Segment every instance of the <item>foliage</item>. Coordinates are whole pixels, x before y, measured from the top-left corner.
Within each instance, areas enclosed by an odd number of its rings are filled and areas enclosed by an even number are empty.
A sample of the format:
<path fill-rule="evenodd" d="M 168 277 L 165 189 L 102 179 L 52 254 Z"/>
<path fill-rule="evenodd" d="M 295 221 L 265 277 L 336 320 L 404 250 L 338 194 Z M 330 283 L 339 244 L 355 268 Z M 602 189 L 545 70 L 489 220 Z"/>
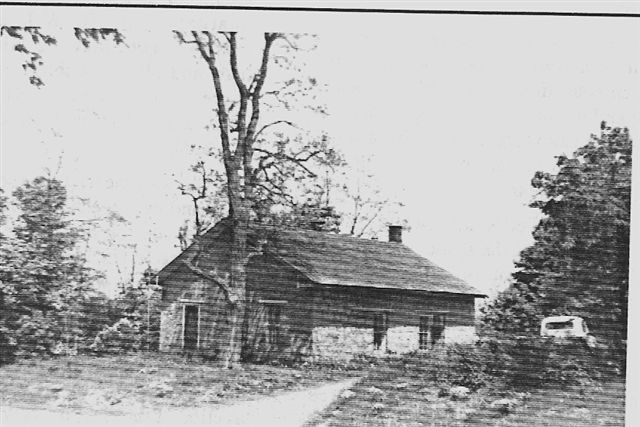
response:
<path fill-rule="evenodd" d="M 10 283 L 10 270 L 9 266 L 11 258 L 11 251 L 7 240 L 7 236 L 3 233 L 3 228 L 6 221 L 7 198 L 4 195 L 4 190 L 0 189 L 0 365 L 13 361 L 15 357 L 16 346 L 15 335 L 8 325 L 8 318 L 11 308 L 14 304 L 14 300 L 12 296 L 14 292 L 13 288 Z"/>
<path fill-rule="evenodd" d="M 85 259 L 77 246 L 85 237 L 81 231 L 72 225 L 66 207 L 67 196 L 65 186 L 55 178 L 41 176 L 15 189 L 14 194 L 20 213 L 14 225 L 11 238 L 4 239 L 2 281 L 3 311 L 1 328 L 6 342 L 14 344 L 17 352 L 23 354 L 53 353 L 61 348 L 61 342 L 68 348 L 76 348 L 85 337 L 82 330 L 83 318 L 81 307 L 89 293 L 94 275 L 85 265 Z"/>
<path fill-rule="evenodd" d="M 154 283 L 156 272 L 148 267 L 137 284 L 128 286 L 113 302 L 114 312 L 118 319 L 114 322 L 104 326 L 96 335 L 89 349 L 96 353 L 125 353 L 133 351 L 152 350 L 158 350 L 159 344 L 160 312 L 158 304 L 160 299 L 159 288 Z"/>
<path fill-rule="evenodd" d="M 551 315 L 577 315 L 585 318 L 592 332 L 598 340 L 605 343 L 618 355 L 625 354 L 628 287 L 631 166 L 631 140 L 627 129 L 612 128 L 602 122 L 600 136 L 592 135 L 588 144 L 580 148 L 570 157 L 562 155 L 558 157 L 556 174 L 537 172 L 532 181 L 533 187 L 540 191 L 538 197 L 531 205 L 544 215 L 533 232 L 535 243 L 521 252 L 511 286 L 484 309 L 484 323 L 490 328 L 503 333 L 519 335 L 537 335 L 541 318 Z"/>
<path fill-rule="evenodd" d="M 143 345 L 142 341 L 143 335 L 141 332 L 143 330 L 143 326 L 140 321 L 133 321 L 126 318 L 122 318 L 110 326 L 108 326 L 98 333 L 90 347 L 93 352 L 101 354 L 122 354 L 140 350 Z"/>
<path fill-rule="evenodd" d="M 529 390 L 548 385 L 564 387 L 575 385 L 583 386 L 616 375 L 615 367 L 608 364 L 603 350 L 589 347 L 582 341 L 557 341 L 540 337 L 507 337 L 496 335 L 484 337 L 474 344 L 454 345 L 447 348 L 442 366 L 438 368 L 437 382 L 441 384 L 466 386 L 473 390 L 489 387 L 498 388 L 504 387 L 517 390 Z"/>
<path fill-rule="evenodd" d="M 4 36 L 9 37 L 15 40 L 14 50 L 25 57 L 22 67 L 29 75 L 29 82 L 36 87 L 41 88 L 44 84 L 43 80 L 37 75 L 37 71 L 40 66 L 44 65 L 42 55 L 35 50 L 40 50 L 40 46 L 45 45 L 53 46 L 57 44 L 57 39 L 49 34 L 44 33 L 40 27 L 34 26 L 2 26 L 0 29 L 0 36 Z M 110 39 L 116 44 L 124 44 L 124 37 L 118 29 L 110 28 L 80 28 L 76 27 L 74 30 L 74 35 L 85 47 L 89 46 L 91 41 L 98 42 L 102 40 Z"/>
<path fill-rule="evenodd" d="M 293 139 L 283 132 L 279 132 L 274 135 L 280 142 L 273 144 L 268 141 L 259 140 L 264 148 L 256 148 L 259 153 L 254 165 L 262 171 L 258 174 L 254 200 L 252 206 L 253 220 L 257 223 L 318 231 L 339 232 L 342 217 L 335 207 L 331 205 L 330 194 L 333 185 L 328 177 L 330 172 L 345 166 L 342 156 L 331 147 L 325 137 L 309 142 L 299 135 Z M 191 176 L 177 182 L 179 192 L 190 199 L 193 209 L 193 219 L 187 221 L 180 227 L 178 235 L 180 246 L 183 250 L 208 228 L 228 215 L 228 207 L 226 178 L 219 168 L 222 163 L 221 154 L 213 150 L 206 150 L 198 146 L 191 146 L 192 150 L 197 159 L 190 168 Z M 325 170 L 325 176 L 317 171 Z M 269 144 L 275 147 L 268 149 Z"/>

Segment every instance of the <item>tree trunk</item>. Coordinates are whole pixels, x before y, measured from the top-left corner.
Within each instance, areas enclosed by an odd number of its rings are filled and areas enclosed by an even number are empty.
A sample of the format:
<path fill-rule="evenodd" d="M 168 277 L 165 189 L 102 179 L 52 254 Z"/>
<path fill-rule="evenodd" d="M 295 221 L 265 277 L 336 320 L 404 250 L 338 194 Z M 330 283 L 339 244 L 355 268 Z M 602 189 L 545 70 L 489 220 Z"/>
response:
<path fill-rule="evenodd" d="M 232 215 L 231 240 L 230 281 L 228 302 L 229 306 L 229 337 L 228 344 L 222 353 L 221 362 L 225 368 L 234 368 L 240 364 L 244 337 L 243 329 L 246 307 L 246 269 L 249 257 L 247 243 L 249 228 L 249 210 L 243 206 L 233 210 Z"/>

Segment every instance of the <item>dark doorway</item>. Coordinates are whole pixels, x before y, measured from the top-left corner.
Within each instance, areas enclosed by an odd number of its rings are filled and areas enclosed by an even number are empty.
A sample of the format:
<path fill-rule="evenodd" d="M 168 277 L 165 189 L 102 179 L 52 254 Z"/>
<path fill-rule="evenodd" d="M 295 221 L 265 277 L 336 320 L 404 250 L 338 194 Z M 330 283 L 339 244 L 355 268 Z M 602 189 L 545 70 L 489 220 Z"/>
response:
<path fill-rule="evenodd" d="M 199 325 L 199 307 L 196 305 L 186 305 L 184 308 L 184 350 L 193 350 L 197 349 L 198 345 Z"/>
<path fill-rule="evenodd" d="M 374 313 L 373 318 L 373 345 L 376 350 L 381 348 L 383 340 L 386 334 L 387 326 L 386 317 L 386 313 Z"/>
<path fill-rule="evenodd" d="M 273 350 L 277 348 L 279 343 L 280 329 L 280 325 L 281 309 L 280 305 L 273 304 L 269 304 L 265 306 L 266 310 L 267 336 L 268 343 L 271 349 Z"/>

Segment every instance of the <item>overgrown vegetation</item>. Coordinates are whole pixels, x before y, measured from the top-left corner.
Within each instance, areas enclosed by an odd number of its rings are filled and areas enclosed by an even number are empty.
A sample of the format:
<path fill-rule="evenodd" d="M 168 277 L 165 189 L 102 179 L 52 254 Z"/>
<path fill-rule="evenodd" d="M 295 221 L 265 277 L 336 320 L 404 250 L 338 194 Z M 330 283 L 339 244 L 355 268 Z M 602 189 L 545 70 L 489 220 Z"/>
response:
<path fill-rule="evenodd" d="M 379 426 L 451 426 L 561 425 L 566 426 L 603 425 L 624 425 L 624 382 L 622 377 L 610 377 L 603 380 L 575 381 L 571 385 L 558 377 L 548 384 L 534 374 L 538 364 L 532 364 L 528 376 L 534 380 L 527 384 L 517 380 L 515 369 L 498 369 L 502 374 L 484 372 L 485 366 L 480 358 L 487 356 L 483 347 L 457 347 L 450 350 L 442 348 L 425 353 L 377 361 L 374 365 L 362 371 L 363 379 L 341 394 L 339 398 L 306 425 L 311 426 L 333 426 L 356 425 Z M 549 376 L 560 372 L 569 362 L 554 370 L 551 365 L 561 357 L 553 354 L 548 360 Z M 516 387 L 508 386 L 509 381 L 516 382 Z"/>
<path fill-rule="evenodd" d="M 557 157 L 558 171 L 554 174 L 537 171 L 532 181 L 532 186 L 540 192 L 531 206 L 540 210 L 543 216 L 533 233 L 534 244 L 522 251 L 509 287 L 484 309 L 484 324 L 491 330 L 509 335 L 537 335 L 542 317 L 554 315 L 576 315 L 585 318 L 596 339 L 609 349 L 608 358 L 624 370 L 626 350 L 628 294 L 632 142 L 627 128 L 612 128 L 602 121 L 600 135 L 592 135 L 588 144 L 576 150 L 571 157 L 563 155 Z"/>
<path fill-rule="evenodd" d="M 592 135 L 588 144 L 578 149 L 572 157 L 559 156 L 557 174 L 537 172 L 531 184 L 541 192 L 531 206 L 541 210 L 544 216 L 534 231 L 534 244 L 522 251 L 510 287 L 484 308 L 479 340 L 475 344 L 450 346 L 378 362 L 361 382 L 310 424 L 332 425 L 424 425 L 470 425 L 624 425 L 624 379 L 626 356 L 631 166 L 631 140 L 627 129 L 612 128 L 602 122 L 600 136 Z M 540 321 L 550 315 L 577 315 L 586 319 L 599 344 L 592 348 L 581 340 L 556 340 L 539 337 Z"/>
<path fill-rule="evenodd" d="M 0 364 L 11 362 L 15 357 L 65 355 L 87 352 L 124 352 L 134 350 L 157 349 L 159 318 L 157 307 L 157 292 L 152 282 L 153 271 L 146 271 L 139 283 L 126 286 L 118 297 L 111 299 L 95 289 L 95 281 L 101 276 L 86 265 L 85 250 L 88 232 L 76 222 L 67 207 L 67 192 L 62 182 L 54 177 L 39 176 L 17 188 L 13 193 L 13 200 L 18 211 L 17 215 L 0 239 Z M 7 222 L 8 198 L 2 194 L 0 209 L 2 226 Z M 123 335 L 122 327 L 125 323 L 130 326 Z"/>

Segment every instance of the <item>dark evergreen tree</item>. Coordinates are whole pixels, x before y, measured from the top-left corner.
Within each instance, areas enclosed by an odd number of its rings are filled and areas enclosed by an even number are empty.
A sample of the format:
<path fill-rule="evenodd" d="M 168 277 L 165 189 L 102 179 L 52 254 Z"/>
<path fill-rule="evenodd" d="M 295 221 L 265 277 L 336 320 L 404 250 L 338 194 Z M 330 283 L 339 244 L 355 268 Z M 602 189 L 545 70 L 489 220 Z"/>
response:
<path fill-rule="evenodd" d="M 570 157 L 563 155 L 558 157 L 556 174 L 537 172 L 532 181 L 533 187 L 539 190 L 539 196 L 530 206 L 541 210 L 543 216 L 533 233 L 535 243 L 521 252 L 511 286 L 484 309 L 484 322 L 498 331 L 521 334 L 538 334 L 541 317 L 552 315 L 577 315 L 586 318 L 591 330 L 599 341 L 607 343 L 611 349 L 624 352 L 627 334 L 627 309 L 629 266 L 629 252 L 632 143 L 627 129 L 612 128 L 602 122 L 600 135 L 592 135 L 588 144 L 580 148 Z"/>
<path fill-rule="evenodd" d="M 15 306 L 14 291 L 11 281 L 11 251 L 8 237 L 3 231 L 6 221 L 7 199 L 4 195 L 4 191 L 0 188 L 0 365 L 10 362 L 14 359 L 16 347 L 16 340 L 14 331 L 10 327 L 10 320 L 12 311 Z"/>
<path fill-rule="evenodd" d="M 21 353 L 52 353 L 76 349 L 83 336 L 81 306 L 91 287 L 92 273 L 85 265 L 85 259 L 76 247 L 84 235 L 72 225 L 66 208 L 67 194 L 63 183 L 54 178 L 41 176 L 17 188 L 13 194 L 20 212 L 13 229 L 13 235 L 6 257 L 3 285 L 4 290 L 10 294 L 11 306 L 5 313 L 3 319 L 4 327 L 10 330 Z"/>

